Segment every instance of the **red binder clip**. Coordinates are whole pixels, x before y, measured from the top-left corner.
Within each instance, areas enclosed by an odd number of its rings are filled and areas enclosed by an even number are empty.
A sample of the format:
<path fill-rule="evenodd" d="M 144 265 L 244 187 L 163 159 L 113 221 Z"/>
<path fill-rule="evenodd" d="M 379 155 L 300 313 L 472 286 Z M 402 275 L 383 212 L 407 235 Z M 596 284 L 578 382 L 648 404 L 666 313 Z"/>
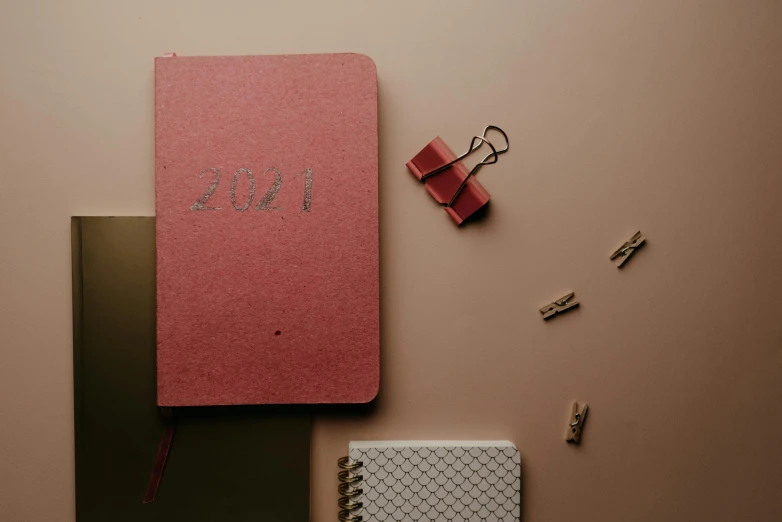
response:
<path fill-rule="evenodd" d="M 474 176 L 481 166 L 496 163 L 499 155 L 507 152 L 509 145 L 507 135 L 498 127 L 490 125 L 483 130 L 482 135 L 473 137 L 468 150 L 458 158 L 439 136 L 431 142 L 407 164 L 408 169 L 421 181 L 425 183 L 425 187 L 438 203 L 445 205 L 445 210 L 458 225 L 462 224 L 467 218 L 489 202 L 490 195 Z M 481 147 L 485 142 L 492 151 L 469 172 L 461 160 Z M 504 137 L 506 144 L 504 149 L 497 150 L 490 141 L 486 139 L 487 130 L 496 130 Z"/>

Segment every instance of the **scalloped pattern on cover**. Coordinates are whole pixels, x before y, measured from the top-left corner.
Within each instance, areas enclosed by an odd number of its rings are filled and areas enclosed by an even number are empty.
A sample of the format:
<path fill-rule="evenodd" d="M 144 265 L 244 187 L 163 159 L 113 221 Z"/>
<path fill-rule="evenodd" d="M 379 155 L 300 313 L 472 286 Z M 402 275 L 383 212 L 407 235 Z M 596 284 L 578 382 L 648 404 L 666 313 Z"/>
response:
<path fill-rule="evenodd" d="M 360 471 L 362 482 L 358 485 L 364 493 L 355 500 L 363 502 L 363 508 L 357 512 L 363 516 L 363 522 L 518 522 L 520 515 L 520 458 L 518 450 L 512 446 L 502 447 L 399 447 L 352 448 L 349 455 L 352 462 L 361 461 L 363 465 Z"/>

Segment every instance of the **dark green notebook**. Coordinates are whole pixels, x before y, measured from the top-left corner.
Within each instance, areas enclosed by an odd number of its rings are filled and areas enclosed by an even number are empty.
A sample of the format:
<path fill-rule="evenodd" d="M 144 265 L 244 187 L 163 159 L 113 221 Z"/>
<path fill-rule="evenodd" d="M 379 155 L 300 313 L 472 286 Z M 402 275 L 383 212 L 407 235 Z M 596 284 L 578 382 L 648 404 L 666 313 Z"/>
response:
<path fill-rule="evenodd" d="M 77 217 L 72 220 L 76 482 L 76 522 L 166 521 L 305 522 L 309 519 L 310 415 L 303 407 L 270 406 L 187 408 L 174 408 L 175 433 L 155 502 L 142 504 L 164 430 L 163 419 L 156 405 L 155 222 L 153 217 Z"/>

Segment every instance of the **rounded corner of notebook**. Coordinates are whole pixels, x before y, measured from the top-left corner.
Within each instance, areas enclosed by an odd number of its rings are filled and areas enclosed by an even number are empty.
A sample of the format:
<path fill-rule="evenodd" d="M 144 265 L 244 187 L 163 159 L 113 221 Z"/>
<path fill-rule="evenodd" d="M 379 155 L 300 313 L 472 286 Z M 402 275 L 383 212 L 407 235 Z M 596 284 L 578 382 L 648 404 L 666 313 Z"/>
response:
<path fill-rule="evenodd" d="M 374 60 L 369 56 L 365 54 L 361 53 L 347 53 L 347 55 L 354 59 L 357 62 L 371 70 L 374 76 L 377 77 L 377 66 Z"/>
<path fill-rule="evenodd" d="M 366 395 L 359 398 L 357 402 L 359 404 L 367 404 L 372 402 L 376 400 L 379 394 L 379 379 L 369 388 Z"/>

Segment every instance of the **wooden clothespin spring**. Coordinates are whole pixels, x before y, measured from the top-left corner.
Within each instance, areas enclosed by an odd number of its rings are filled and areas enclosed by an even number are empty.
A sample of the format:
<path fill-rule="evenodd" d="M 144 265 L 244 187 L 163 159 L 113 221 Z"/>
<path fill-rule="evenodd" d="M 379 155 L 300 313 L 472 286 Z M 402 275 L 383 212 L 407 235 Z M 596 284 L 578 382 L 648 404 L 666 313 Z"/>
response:
<path fill-rule="evenodd" d="M 571 292 L 563 297 L 543 307 L 539 310 L 542 315 L 544 320 L 547 320 L 559 313 L 564 312 L 580 305 L 578 300 L 574 298 L 574 292 Z"/>
<path fill-rule="evenodd" d="M 632 238 L 617 249 L 609 258 L 613 261 L 620 258 L 616 268 L 621 268 L 624 264 L 635 252 L 639 248 L 644 244 L 646 238 L 638 231 Z"/>
<path fill-rule="evenodd" d="M 566 433 L 565 438 L 566 441 L 578 444 L 580 439 L 581 432 L 588 409 L 588 405 L 585 403 L 579 412 L 578 404 L 577 402 L 573 402 L 571 415 L 570 416 Z"/>

